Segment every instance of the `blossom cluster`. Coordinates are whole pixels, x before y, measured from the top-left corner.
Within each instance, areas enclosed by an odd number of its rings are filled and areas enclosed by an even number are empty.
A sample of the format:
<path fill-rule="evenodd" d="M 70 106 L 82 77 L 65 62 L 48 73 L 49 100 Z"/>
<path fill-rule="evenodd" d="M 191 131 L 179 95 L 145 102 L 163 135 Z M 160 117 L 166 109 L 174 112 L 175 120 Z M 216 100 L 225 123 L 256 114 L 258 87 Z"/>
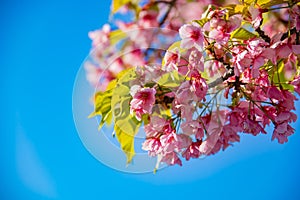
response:
<path fill-rule="evenodd" d="M 277 139 L 280 144 L 288 141 L 288 137 L 294 133 L 294 129 L 290 124 L 296 121 L 297 115 L 291 110 L 295 110 L 294 102 L 296 99 L 295 95 L 278 80 L 274 80 L 278 73 L 276 67 L 285 66 L 284 75 L 289 75 L 283 79 L 288 80 L 297 73 L 296 67 L 300 52 L 300 45 L 292 38 L 282 40 L 274 35 L 269 42 L 255 35 L 243 40 L 238 40 L 232 37 L 234 31 L 240 27 L 243 19 L 241 15 L 234 15 L 226 19 L 227 9 L 209 9 L 205 14 L 207 21 L 202 27 L 196 21 L 182 26 L 178 31 L 181 38 L 180 49 L 184 49 L 185 53 L 180 54 L 177 48 L 166 52 L 162 68 L 155 66 L 148 81 L 153 82 L 152 87 L 148 87 L 149 82 L 143 82 L 133 87 L 138 88 L 133 95 L 130 108 L 138 120 L 142 119 L 141 115 L 147 115 L 149 123 L 145 125 L 146 140 L 143 144 L 143 149 L 149 152 L 149 156 L 159 156 L 161 161 L 170 165 L 177 164 L 181 165 L 181 158 L 189 159 L 207 155 L 214 154 L 240 140 L 240 134 L 244 133 L 253 135 L 266 134 L 265 128 L 272 123 L 274 127 L 272 140 Z M 177 86 L 165 88 L 161 85 L 154 83 L 164 74 L 173 74 L 175 70 L 184 78 Z M 217 75 L 224 81 L 216 87 L 210 87 L 208 81 Z M 170 110 L 170 115 L 159 115 L 153 108 L 157 104 L 165 105 L 160 110 Z M 249 22 L 255 27 L 262 19 L 253 15 Z M 299 76 L 290 83 L 299 93 Z M 218 94 L 223 97 L 223 101 L 218 100 Z M 201 74 L 208 72 L 205 79 Z M 233 103 L 228 103 L 227 99 L 231 99 Z M 218 93 L 223 90 L 223 94 Z"/>
<path fill-rule="evenodd" d="M 139 31 L 128 34 L 129 40 L 122 45 L 122 50 L 126 49 L 126 53 L 116 58 L 113 53 L 117 49 L 111 49 L 111 31 L 109 26 L 104 26 L 102 30 L 91 32 L 90 36 L 93 40 L 93 45 L 98 47 L 95 52 L 95 60 L 103 59 L 107 62 L 111 62 L 108 68 L 86 66 L 88 73 L 88 78 L 98 86 L 100 72 L 103 78 L 100 90 L 104 91 L 109 83 L 113 80 L 119 81 L 118 74 L 126 69 L 134 67 L 135 71 L 134 78 L 125 83 L 130 87 L 129 96 L 129 113 L 138 123 L 143 125 L 146 136 L 141 148 L 148 152 L 149 156 L 157 156 L 158 163 L 162 162 L 171 165 L 177 164 L 182 166 L 182 159 L 190 159 L 214 154 L 229 147 L 235 142 L 239 142 L 242 134 L 268 134 L 265 130 L 267 126 L 273 126 L 272 140 L 276 140 L 281 144 L 286 143 L 288 139 L 295 131 L 291 124 L 297 120 L 294 103 L 297 99 L 295 93 L 300 94 L 300 73 L 299 69 L 300 53 L 300 6 L 298 2 L 260 5 L 254 3 L 245 5 L 229 5 L 222 8 L 209 5 L 205 11 L 199 1 L 179 1 L 151 1 L 139 12 L 137 22 L 117 22 L 118 27 L 124 32 L 136 27 Z M 163 23 L 169 29 L 178 30 L 180 41 L 173 43 L 174 32 L 166 31 L 161 31 L 164 40 L 169 47 L 165 52 L 158 51 L 140 50 L 146 46 L 150 46 L 161 42 L 161 37 L 144 29 L 151 27 L 160 27 Z M 198 15 L 189 16 L 184 12 L 177 10 L 181 6 L 188 6 L 194 9 L 199 5 L 200 10 L 191 12 Z"/>

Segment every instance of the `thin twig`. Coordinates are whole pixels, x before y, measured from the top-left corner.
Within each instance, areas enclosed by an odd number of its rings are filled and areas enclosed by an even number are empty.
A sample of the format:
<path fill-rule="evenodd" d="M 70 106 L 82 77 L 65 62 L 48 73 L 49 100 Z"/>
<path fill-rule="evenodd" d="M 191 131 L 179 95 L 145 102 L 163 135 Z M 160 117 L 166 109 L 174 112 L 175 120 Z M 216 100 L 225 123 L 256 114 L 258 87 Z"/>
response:
<path fill-rule="evenodd" d="M 167 11 L 162 19 L 159 24 L 159 26 L 162 26 L 164 24 L 170 13 L 177 0 L 174 0 L 168 3 L 169 5 L 169 7 Z"/>
<path fill-rule="evenodd" d="M 282 41 L 289 37 L 289 35 L 291 35 L 297 33 L 296 27 L 294 27 L 294 28 L 290 30 L 283 34 L 280 40 Z"/>

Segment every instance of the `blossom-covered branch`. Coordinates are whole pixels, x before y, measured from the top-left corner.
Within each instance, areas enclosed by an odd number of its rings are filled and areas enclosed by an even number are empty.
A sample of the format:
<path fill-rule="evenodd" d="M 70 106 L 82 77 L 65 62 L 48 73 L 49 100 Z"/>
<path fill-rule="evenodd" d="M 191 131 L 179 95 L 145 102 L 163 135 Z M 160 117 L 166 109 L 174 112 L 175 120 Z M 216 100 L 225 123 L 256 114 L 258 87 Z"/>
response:
<path fill-rule="evenodd" d="M 220 6 L 209 0 L 205 3 L 196 0 L 150 1 L 144 4 L 124 3 L 121 10 L 123 14 L 134 13 L 137 18 L 129 22 L 116 20 L 117 30 L 113 30 L 106 24 L 102 29 L 89 33 L 93 40 L 94 64 L 88 63 L 86 67 L 89 79 L 97 88 L 95 99 L 95 110 L 92 116 L 97 115 L 101 116 L 101 125 L 113 123 L 115 131 L 121 147 L 130 163 L 134 155 L 134 137 L 141 128 L 147 134 L 141 148 L 157 158 L 157 167 L 162 162 L 171 165 L 182 165 L 182 159 L 196 158 L 214 154 L 231 146 L 244 134 L 267 134 L 266 127 L 272 125 L 274 129 L 271 138 L 285 144 L 294 132 L 292 124 L 297 118 L 294 103 L 297 99 L 295 94 L 300 94 L 300 70 L 299 66 L 300 56 L 299 34 L 300 26 L 300 4 L 294 1 L 244 1 L 225 4 Z"/>

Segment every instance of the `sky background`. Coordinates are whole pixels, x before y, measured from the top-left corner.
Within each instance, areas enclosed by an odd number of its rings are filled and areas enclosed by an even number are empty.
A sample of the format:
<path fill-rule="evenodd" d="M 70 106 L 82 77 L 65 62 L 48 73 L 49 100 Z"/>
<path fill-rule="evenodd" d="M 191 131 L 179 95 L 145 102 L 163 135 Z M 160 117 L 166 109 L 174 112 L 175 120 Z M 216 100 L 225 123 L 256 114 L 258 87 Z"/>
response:
<path fill-rule="evenodd" d="M 90 48 L 90 41 L 87 35 L 88 31 L 96 29 L 108 20 L 110 1 L 102 0 L 71 1 L 57 0 L 5 0 L 0 2 L 0 95 L 0 118 L 0 200 L 29 200 L 52 199 L 59 200 L 90 199 L 192 199 L 270 199 L 274 200 L 287 199 L 293 200 L 300 199 L 300 192 L 299 188 L 300 180 L 300 147 L 299 143 L 300 137 L 299 122 L 294 125 L 297 133 L 290 137 L 287 144 L 281 145 L 276 142 L 271 142 L 271 133 L 257 137 L 247 136 L 242 137 L 241 142 L 225 151 L 209 158 L 202 159 L 185 162 L 183 168 L 178 166 L 166 168 L 154 174 L 134 174 L 121 172 L 110 168 L 95 159 L 85 147 L 80 139 L 73 119 L 72 104 L 72 92 L 77 73 Z M 76 88 L 82 95 L 86 91 Z M 107 150 L 106 155 L 113 155 Z M 83 95 L 82 98 L 89 98 Z"/>

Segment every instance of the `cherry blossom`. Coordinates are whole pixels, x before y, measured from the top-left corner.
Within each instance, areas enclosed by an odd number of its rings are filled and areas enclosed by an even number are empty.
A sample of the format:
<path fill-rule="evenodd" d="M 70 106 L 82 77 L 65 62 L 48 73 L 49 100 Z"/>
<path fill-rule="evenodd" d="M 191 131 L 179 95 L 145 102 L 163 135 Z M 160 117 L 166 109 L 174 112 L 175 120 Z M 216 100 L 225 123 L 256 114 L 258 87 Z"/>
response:
<path fill-rule="evenodd" d="M 122 20 L 116 19 L 114 26 L 105 25 L 100 29 L 89 33 L 95 53 L 94 60 L 98 64 L 86 63 L 87 79 L 94 85 L 102 85 L 97 90 L 109 95 L 112 89 L 104 91 L 109 83 L 116 83 L 114 88 L 123 87 L 126 94 L 117 96 L 120 103 L 128 102 L 128 112 L 124 111 L 124 122 L 135 117 L 133 128 L 143 128 L 146 135 L 141 148 L 152 157 L 157 157 L 157 163 L 165 163 L 169 165 L 182 165 L 182 159 L 188 160 L 215 154 L 230 147 L 246 134 L 254 135 L 267 134 L 268 126 L 272 128 L 270 139 L 282 144 L 287 142 L 294 133 L 293 123 L 297 120 L 295 101 L 298 100 L 296 94 L 300 95 L 300 73 L 299 69 L 300 49 L 299 32 L 300 28 L 299 3 L 272 2 L 266 3 L 257 2 L 250 4 L 241 0 L 239 5 L 227 2 L 223 3 L 208 0 L 204 2 L 214 4 L 209 6 L 201 1 L 179 0 L 175 1 L 146 1 L 142 4 L 125 4 L 121 14 L 131 14 L 134 19 Z M 117 43 L 111 37 L 116 32 L 128 38 L 109 49 L 111 43 Z M 124 53 L 119 56 L 114 56 L 116 50 Z M 109 98 L 116 100 L 114 92 Z M 161 30 L 160 28 L 168 28 L 173 31 Z M 111 117 L 115 120 L 119 119 L 115 116 Z"/>
<path fill-rule="evenodd" d="M 152 111 L 153 104 L 155 103 L 155 96 L 156 90 L 153 88 L 141 88 L 141 89 L 134 94 L 133 93 L 133 98 L 130 103 L 130 110 L 131 114 L 135 113 L 135 115 L 136 119 L 140 121 L 142 117 L 143 114 L 151 113 Z"/>
<path fill-rule="evenodd" d="M 193 47 L 197 48 L 200 51 L 202 51 L 204 43 L 204 37 L 201 29 L 197 24 L 193 23 L 194 24 L 186 24 L 182 26 L 179 30 L 179 34 L 182 39 L 181 42 L 181 48 L 184 48 L 189 49 Z"/>

